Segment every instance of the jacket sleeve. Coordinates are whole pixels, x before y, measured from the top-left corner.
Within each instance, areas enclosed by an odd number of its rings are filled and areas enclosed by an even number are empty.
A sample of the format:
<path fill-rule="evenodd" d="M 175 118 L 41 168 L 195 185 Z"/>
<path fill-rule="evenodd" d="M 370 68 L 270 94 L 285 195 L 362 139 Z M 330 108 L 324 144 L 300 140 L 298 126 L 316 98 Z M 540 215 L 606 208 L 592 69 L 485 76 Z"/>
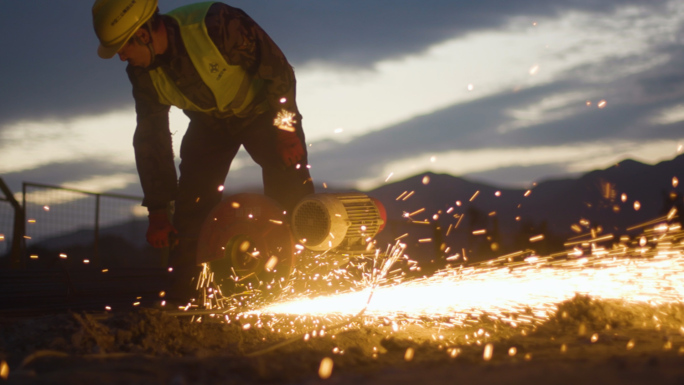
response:
<path fill-rule="evenodd" d="M 137 124 L 133 140 L 136 164 L 144 195 L 143 203 L 150 211 L 168 207 L 169 202 L 175 199 L 177 187 L 177 180 L 168 115 L 169 107 L 160 103 L 150 77 L 146 72 L 129 66 L 127 70 L 133 89 L 137 119 Z"/>
<path fill-rule="evenodd" d="M 274 110 L 285 109 L 298 114 L 295 97 L 296 83 L 293 69 L 280 49 L 260 26 L 241 10 L 222 4 L 217 3 L 212 6 L 205 20 L 210 37 L 221 51 L 229 64 L 239 65 L 246 70 L 249 74 L 265 81 L 266 98 Z"/>

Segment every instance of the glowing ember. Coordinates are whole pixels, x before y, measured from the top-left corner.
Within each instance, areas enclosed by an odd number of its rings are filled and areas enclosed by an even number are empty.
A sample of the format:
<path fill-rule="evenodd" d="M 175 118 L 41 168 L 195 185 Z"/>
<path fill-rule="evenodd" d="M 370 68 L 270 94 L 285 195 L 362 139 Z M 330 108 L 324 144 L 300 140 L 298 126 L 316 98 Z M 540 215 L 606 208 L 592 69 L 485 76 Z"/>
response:
<path fill-rule="evenodd" d="M 409 361 L 413 360 L 415 352 L 413 348 L 409 347 L 406 351 L 404 357 L 405 361 Z"/>
<path fill-rule="evenodd" d="M 493 345 L 490 343 L 486 345 L 483 354 L 483 358 L 486 362 L 487 361 L 491 360 L 493 353 Z"/>
<path fill-rule="evenodd" d="M 540 241 L 544 239 L 544 235 L 543 234 L 539 234 L 539 235 L 534 236 L 529 239 L 530 242 L 532 243 Z"/>
<path fill-rule="evenodd" d="M 7 380 L 9 376 L 9 366 L 6 361 L 2 360 L 1 362 L 0 360 L 0 378 L 4 379 L 2 380 Z"/>
<path fill-rule="evenodd" d="M 283 109 L 277 113 L 276 117 L 274 120 L 274 125 L 280 129 L 286 131 L 293 132 L 295 131 L 294 126 L 296 122 L 294 118 L 295 118 L 295 114 L 292 112 Z"/>
<path fill-rule="evenodd" d="M 330 357 L 326 357 L 322 359 L 322 360 L 319 367 L 319 375 L 321 379 L 326 379 L 330 377 L 332 373 L 333 367 L 333 361 Z"/>
<path fill-rule="evenodd" d="M 278 258 L 275 256 L 271 256 L 267 262 L 266 261 L 265 270 L 268 271 L 273 271 L 278 261 Z"/>

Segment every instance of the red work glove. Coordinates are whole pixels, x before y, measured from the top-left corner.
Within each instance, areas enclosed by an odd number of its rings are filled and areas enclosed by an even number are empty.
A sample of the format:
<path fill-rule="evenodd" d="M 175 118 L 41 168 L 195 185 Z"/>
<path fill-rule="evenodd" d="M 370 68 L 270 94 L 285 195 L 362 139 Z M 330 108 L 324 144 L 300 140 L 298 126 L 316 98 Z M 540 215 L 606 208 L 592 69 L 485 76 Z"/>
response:
<path fill-rule="evenodd" d="M 278 129 L 276 150 L 285 164 L 285 165 L 290 166 L 294 165 L 302 159 L 305 153 L 302 143 L 296 133 Z"/>
<path fill-rule="evenodd" d="M 171 233 L 177 234 L 177 230 L 173 226 L 169 220 L 166 210 L 157 210 L 150 213 L 148 217 L 149 221 L 148 229 L 146 234 L 147 242 L 157 249 L 170 246 L 169 235 Z"/>

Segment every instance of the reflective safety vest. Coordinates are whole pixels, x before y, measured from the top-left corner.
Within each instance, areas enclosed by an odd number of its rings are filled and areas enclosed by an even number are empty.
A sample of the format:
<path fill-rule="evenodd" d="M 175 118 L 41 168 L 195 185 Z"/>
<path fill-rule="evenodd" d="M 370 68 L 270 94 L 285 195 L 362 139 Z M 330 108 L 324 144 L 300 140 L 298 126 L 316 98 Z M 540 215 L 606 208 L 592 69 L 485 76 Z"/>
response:
<path fill-rule="evenodd" d="M 182 109 L 208 113 L 217 117 L 243 116 L 254 110 L 258 113 L 265 111 L 268 107 L 266 101 L 257 106 L 251 106 L 252 102 L 263 86 L 263 80 L 252 78 L 240 65 L 229 65 L 211 39 L 208 34 L 205 22 L 205 16 L 213 2 L 202 2 L 181 7 L 167 13 L 179 23 L 181 37 L 193 64 L 205 84 L 209 87 L 215 98 L 217 106 L 208 109 L 204 109 L 197 106 L 180 91 L 172 79 L 159 67 L 149 72 L 161 104 L 172 105 Z"/>

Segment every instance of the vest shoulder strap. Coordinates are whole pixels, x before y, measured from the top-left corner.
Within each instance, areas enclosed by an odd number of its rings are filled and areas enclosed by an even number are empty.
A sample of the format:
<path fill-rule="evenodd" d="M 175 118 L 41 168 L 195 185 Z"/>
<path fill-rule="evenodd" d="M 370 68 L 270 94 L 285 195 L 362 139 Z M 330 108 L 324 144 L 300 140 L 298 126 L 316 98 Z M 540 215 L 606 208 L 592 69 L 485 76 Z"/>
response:
<path fill-rule="evenodd" d="M 183 43 L 194 66 L 203 81 L 213 93 L 217 105 L 215 109 L 222 115 L 227 113 L 238 115 L 249 110 L 252 102 L 262 86 L 262 82 L 255 79 L 248 75 L 244 69 L 238 65 L 229 65 L 209 36 L 205 23 L 205 18 L 209 9 L 214 2 L 201 2 L 180 7 L 166 14 L 172 17 L 178 22 Z M 159 70 L 150 72 L 162 103 L 174 105 L 184 109 L 207 112 L 198 108 L 188 98 L 183 95 L 163 71 Z"/>

